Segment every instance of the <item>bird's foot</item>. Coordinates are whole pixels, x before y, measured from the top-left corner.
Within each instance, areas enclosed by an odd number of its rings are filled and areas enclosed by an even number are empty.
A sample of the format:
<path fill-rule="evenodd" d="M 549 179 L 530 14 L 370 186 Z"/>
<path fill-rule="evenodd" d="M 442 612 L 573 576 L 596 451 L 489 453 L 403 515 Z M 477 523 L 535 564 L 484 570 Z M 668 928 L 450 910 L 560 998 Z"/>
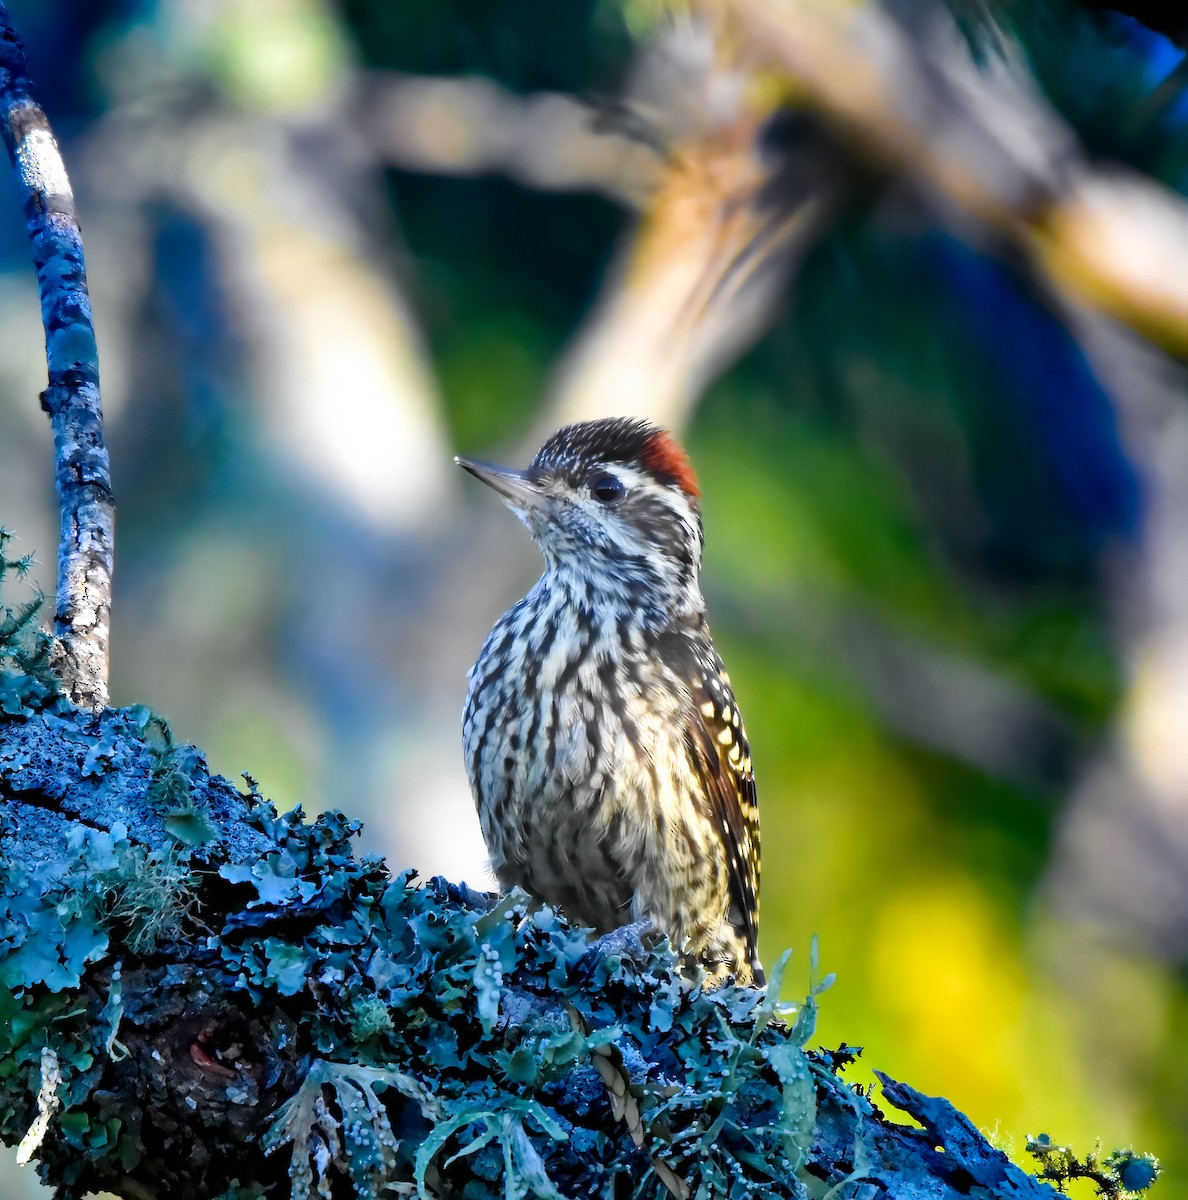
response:
<path fill-rule="evenodd" d="M 593 962 L 611 955 L 634 959 L 646 958 L 662 935 L 654 922 L 648 917 L 631 924 L 622 926 L 592 940 L 581 962 Z"/>

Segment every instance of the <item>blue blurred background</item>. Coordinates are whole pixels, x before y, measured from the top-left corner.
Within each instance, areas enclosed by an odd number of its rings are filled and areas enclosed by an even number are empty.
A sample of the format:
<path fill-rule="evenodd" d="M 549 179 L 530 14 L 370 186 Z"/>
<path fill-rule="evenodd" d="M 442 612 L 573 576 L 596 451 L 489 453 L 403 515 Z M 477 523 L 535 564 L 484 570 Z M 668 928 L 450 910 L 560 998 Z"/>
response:
<path fill-rule="evenodd" d="M 512 517 L 451 466 L 453 452 L 523 463 L 546 431 L 576 416 L 634 412 L 675 426 L 703 480 L 709 610 L 751 732 L 763 814 L 763 957 L 795 948 L 786 994 L 803 993 L 811 936 L 838 983 L 823 999 L 820 1042 L 863 1044 L 865 1062 L 950 1099 L 1020 1158 L 1024 1134 L 1045 1132 L 1082 1150 L 1131 1142 L 1165 1160 L 1160 1196 L 1188 1195 L 1188 416 L 1181 365 L 1039 281 L 1015 251 L 917 189 L 837 161 L 840 151 L 786 129 L 782 101 L 724 58 L 712 31 L 670 24 L 661 4 L 635 0 L 345 0 L 20 0 L 10 5 L 72 174 L 87 245 L 119 514 L 112 671 L 113 703 L 147 702 L 230 777 L 248 770 L 281 806 L 338 807 L 366 821 L 365 845 L 398 867 L 490 885 L 458 748 L 465 675 L 491 622 L 536 578 L 537 553 Z M 1188 187 L 1184 51 L 1175 39 L 1093 4 L 954 5 L 968 56 L 998 38 L 1089 161 L 1118 164 L 1177 193 Z M 52 593 L 56 524 L 37 297 L 14 186 L 0 185 L 0 521 L 42 559 L 37 578 Z M 35 1178 L 3 1161 L 0 1193 L 35 1195 Z M 790 162 L 808 200 L 778 186 Z"/>

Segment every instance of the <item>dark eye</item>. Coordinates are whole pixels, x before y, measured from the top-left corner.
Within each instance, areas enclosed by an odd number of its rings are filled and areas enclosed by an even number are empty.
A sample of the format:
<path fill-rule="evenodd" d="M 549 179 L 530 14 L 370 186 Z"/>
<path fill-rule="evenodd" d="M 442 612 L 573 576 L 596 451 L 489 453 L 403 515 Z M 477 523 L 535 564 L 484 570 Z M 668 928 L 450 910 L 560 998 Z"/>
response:
<path fill-rule="evenodd" d="M 604 473 L 594 478 L 590 486 L 591 495 L 601 503 L 609 505 L 617 502 L 622 499 L 626 492 L 626 487 L 618 477 L 610 473 Z"/>

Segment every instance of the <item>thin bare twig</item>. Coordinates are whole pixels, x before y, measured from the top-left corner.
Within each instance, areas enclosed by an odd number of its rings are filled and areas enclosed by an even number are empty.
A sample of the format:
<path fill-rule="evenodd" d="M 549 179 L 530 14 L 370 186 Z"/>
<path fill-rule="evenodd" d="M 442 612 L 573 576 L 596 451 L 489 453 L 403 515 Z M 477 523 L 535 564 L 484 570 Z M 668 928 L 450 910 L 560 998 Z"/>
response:
<path fill-rule="evenodd" d="M 48 385 L 41 402 L 50 417 L 55 441 L 56 480 L 61 518 L 55 624 L 60 650 L 56 667 L 66 693 L 79 707 L 100 708 L 107 702 L 110 605 L 114 547 L 114 507 L 100 402 L 98 360 L 81 238 L 68 176 L 46 115 L 34 98 L 24 51 L 4 4 L 0 1 L 0 127 L 19 181 L 39 284 L 48 368 Z"/>

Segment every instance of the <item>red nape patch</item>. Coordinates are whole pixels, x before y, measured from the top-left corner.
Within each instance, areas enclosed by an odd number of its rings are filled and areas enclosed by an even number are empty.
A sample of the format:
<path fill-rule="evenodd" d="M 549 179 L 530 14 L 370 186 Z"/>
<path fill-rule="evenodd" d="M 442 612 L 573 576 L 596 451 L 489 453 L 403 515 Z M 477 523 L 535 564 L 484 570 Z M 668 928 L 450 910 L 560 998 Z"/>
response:
<path fill-rule="evenodd" d="M 661 430 L 650 437 L 644 447 L 641 457 L 643 464 L 656 476 L 673 482 L 691 497 L 696 498 L 701 495 L 696 475 L 686 453 L 668 431 Z"/>

